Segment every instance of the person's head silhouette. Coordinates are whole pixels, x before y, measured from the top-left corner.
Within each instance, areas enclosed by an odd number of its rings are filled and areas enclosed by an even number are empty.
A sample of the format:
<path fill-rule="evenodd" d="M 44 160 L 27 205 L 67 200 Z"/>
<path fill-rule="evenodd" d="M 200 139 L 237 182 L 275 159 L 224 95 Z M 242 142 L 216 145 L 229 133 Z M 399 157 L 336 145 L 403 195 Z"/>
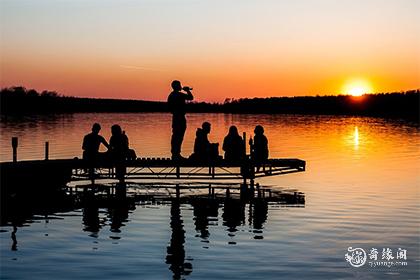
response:
<path fill-rule="evenodd" d="M 101 127 L 99 123 L 94 123 L 92 127 L 92 131 L 94 134 L 98 134 L 101 129 Z"/>
<path fill-rule="evenodd" d="M 261 125 L 257 125 L 254 130 L 254 132 L 256 135 L 260 135 L 264 134 L 264 129 Z"/>
<path fill-rule="evenodd" d="M 236 126 L 230 126 L 229 131 L 229 135 L 235 136 L 239 135 L 238 130 Z"/>
<path fill-rule="evenodd" d="M 171 86 L 172 87 L 174 91 L 178 91 L 182 90 L 181 82 L 177 80 L 173 80 L 175 81 L 172 81 Z"/>
<path fill-rule="evenodd" d="M 210 134 L 211 128 L 211 124 L 208 122 L 203 122 L 202 127 L 203 131 L 208 134 L 209 132 Z"/>
<path fill-rule="evenodd" d="M 120 135 L 122 134 L 122 130 L 121 127 L 117 124 L 116 124 L 112 126 L 111 129 L 111 134 L 114 135 Z"/>

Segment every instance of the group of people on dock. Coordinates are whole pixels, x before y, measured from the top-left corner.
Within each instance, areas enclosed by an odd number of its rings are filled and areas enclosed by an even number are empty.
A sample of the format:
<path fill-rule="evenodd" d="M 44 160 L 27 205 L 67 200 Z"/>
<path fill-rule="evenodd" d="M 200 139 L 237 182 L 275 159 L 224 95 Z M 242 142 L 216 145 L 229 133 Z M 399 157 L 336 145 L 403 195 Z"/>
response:
<path fill-rule="evenodd" d="M 108 143 L 103 136 L 99 135 L 101 128 L 100 123 L 95 123 L 92 127 L 92 131 L 84 137 L 82 146 L 83 152 L 83 159 L 90 160 L 104 160 L 123 161 L 129 159 L 133 160 L 137 158 L 134 150 L 129 148 L 129 141 L 127 136 L 120 126 L 121 125 L 116 124 L 111 127 L 111 136 Z M 109 150 L 104 153 L 99 152 L 99 149 L 101 144 L 105 146 Z"/>
<path fill-rule="evenodd" d="M 134 150 L 129 148 L 129 141 L 127 136 L 120 126 L 116 124 L 111 127 L 111 135 L 109 143 L 99 133 L 101 129 L 100 124 L 96 123 L 92 127 L 92 132 L 86 135 L 84 138 L 82 147 L 83 151 L 83 158 L 87 160 L 99 160 L 110 159 L 117 162 L 136 159 L 136 154 Z M 181 160 L 186 159 L 181 154 L 181 148 L 187 126 L 186 116 L 186 102 L 194 99 L 191 92 L 192 88 L 181 85 L 180 81 L 175 80 L 171 83 L 172 91 L 168 97 L 168 105 L 169 109 L 172 114 L 172 127 L 171 148 L 172 160 Z M 193 154 L 188 159 L 200 161 L 215 160 L 221 158 L 218 151 L 219 147 L 219 143 L 210 143 L 208 136 L 211 130 L 211 124 L 208 122 L 203 122 L 201 128 L 197 128 Z M 231 161 L 238 161 L 246 158 L 245 140 L 239 134 L 236 126 L 231 126 L 228 133 L 224 139 L 222 147 L 225 159 Z M 257 161 L 263 161 L 268 159 L 268 142 L 267 138 L 264 134 L 264 129 L 261 125 L 257 125 L 254 130 L 254 138 L 249 140 L 249 144 L 251 149 L 251 158 Z M 99 152 L 101 143 L 109 150 L 104 153 Z"/>

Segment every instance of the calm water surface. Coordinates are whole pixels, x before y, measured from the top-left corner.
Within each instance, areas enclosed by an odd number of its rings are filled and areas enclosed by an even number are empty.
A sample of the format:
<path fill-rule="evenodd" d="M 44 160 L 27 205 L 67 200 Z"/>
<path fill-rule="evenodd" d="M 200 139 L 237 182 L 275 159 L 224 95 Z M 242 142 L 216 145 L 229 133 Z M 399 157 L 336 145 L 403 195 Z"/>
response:
<path fill-rule="evenodd" d="M 189 114 L 188 128 L 183 147 L 183 155 L 191 154 L 196 129 L 204 120 L 212 123 L 211 142 L 221 142 L 230 125 L 234 124 L 249 136 L 257 123 L 264 126 L 268 137 L 271 157 L 296 157 L 307 161 L 307 172 L 259 179 L 258 183 L 276 188 L 291 188 L 305 193 L 306 201 L 304 207 L 282 207 L 270 205 L 257 223 L 248 204 L 241 208 L 240 214 L 229 218 L 224 205 L 220 205 L 212 213 L 202 216 L 192 204 L 140 204 L 122 211 L 110 208 L 99 208 L 91 220 L 87 209 L 82 208 L 50 215 L 36 215 L 15 228 L 10 223 L 0 227 L 0 279 L 73 279 L 77 278 L 152 279 L 168 279 L 172 278 L 201 279 L 420 279 L 420 224 L 419 220 L 420 154 L 419 128 L 403 122 L 371 118 L 340 117 L 201 114 Z M 168 157 L 170 148 L 170 114 L 72 114 L 49 117 L 32 117 L 17 119 L 2 119 L 0 161 L 11 161 L 10 137 L 19 136 L 18 159 L 22 160 L 43 158 L 44 141 L 50 141 L 50 158 L 81 157 L 81 141 L 94 122 L 100 122 L 103 128 L 101 132 L 108 140 L 111 125 L 118 122 L 130 137 L 130 146 L 136 150 L 138 156 Z M 391 248 L 395 259 L 398 248 L 407 250 L 407 266 L 371 267 L 367 264 L 356 269 L 347 263 L 344 256 L 348 247 L 360 247 L 367 251 L 375 247 L 379 251 L 378 260 L 382 258 L 382 249 Z M 178 262 L 171 261 L 171 250 L 178 254 Z"/>

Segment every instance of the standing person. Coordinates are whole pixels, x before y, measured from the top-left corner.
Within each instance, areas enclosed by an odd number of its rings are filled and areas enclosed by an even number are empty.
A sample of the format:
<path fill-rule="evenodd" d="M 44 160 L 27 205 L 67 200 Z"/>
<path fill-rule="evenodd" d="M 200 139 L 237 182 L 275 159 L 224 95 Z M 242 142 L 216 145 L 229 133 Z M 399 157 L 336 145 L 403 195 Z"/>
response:
<path fill-rule="evenodd" d="M 239 136 L 238 130 L 236 126 L 232 126 L 229 128 L 229 132 L 228 134 L 224 139 L 222 148 L 225 152 L 225 159 L 228 160 L 232 161 L 236 161 L 240 160 L 244 158 L 244 143 L 243 139 Z"/>
<path fill-rule="evenodd" d="M 91 161 L 95 161 L 99 159 L 102 154 L 99 151 L 100 144 L 103 144 L 109 150 L 109 146 L 107 142 L 104 138 L 103 136 L 99 135 L 99 131 L 101 130 L 101 127 L 99 123 L 94 123 L 92 127 L 92 132 L 84 136 L 82 147 L 83 151 L 83 159 Z"/>
<path fill-rule="evenodd" d="M 193 96 L 191 92 L 192 88 L 188 87 L 182 87 L 180 81 L 174 80 L 171 84 L 173 91 L 169 94 L 168 99 L 168 103 L 169 109 L 172 114 L 172 128 L 171 147 L 172 159 L 176 160 L 179 159 L 184 159 L 181 155 L 181 147 L 186 129 L 187 128 L 185 115 L 186 113 L 186 101 L 193 100 Z"/>

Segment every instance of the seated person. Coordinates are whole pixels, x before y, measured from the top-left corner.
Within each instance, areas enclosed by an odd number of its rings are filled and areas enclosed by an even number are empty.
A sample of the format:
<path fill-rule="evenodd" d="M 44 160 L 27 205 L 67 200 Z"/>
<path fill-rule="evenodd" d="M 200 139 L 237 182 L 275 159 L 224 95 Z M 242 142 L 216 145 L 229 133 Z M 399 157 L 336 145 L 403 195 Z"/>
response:
<path fill-rule="evenodd" d="M 226 152 L 224 157 L 226 160 L 233 161 L 238 161 L 244 158 L 244 142 L 240 135 L 239 136 L 238 130 L 236 126 L 232 126 L 229 128 L 229 132 L 228 134 L 224 139 L 223 145 L 222 149 Z"/>
<path fill-rule="evenodd" d="M 110 150 L 110 156 L 112 160 L 115 165 L 115 174 L 117 179 L 123 180 L 124 176 L 126 173 L 126 169 L 124 161 L 128 159 L 131 160 L 136 158 L 135 151 L 129 148 L 129 143 L 128 138 L 119 125 L 116 124 L 111 127 Z"/>
<path fill-rule="evenodd" d="M 109 150 L 109 146 L 106 140 L 100 135 L 99 134 L 100 129 L 101 131 L 101 127 L 99 123 L 95 123 L 92 127 L 92 132 L 88 134 L 84 137 L 82 146 L 83 152 L 83 159 L 91 161 L 99 160 L 105 157 L 105 153 L 101 153 L 99 152 L 100 144 L 103 144 Z"/>
<path fill-rule="evenodd" d="M 196 137 L 194 145 L 194 152 L 190 157 L 190 159 L 203 160 L 207 160 L 214 159 L 218 158 L 218 143 L 210 143 L 208 139 L 208 134 L 210 133 L 211 129 L 211 125 L 209 122 L 205 122 L 202 124 L 202 128 L 198 128 L 196 132 Z"/>
<path fill-rule="evenodd" d="M 262 126 L 261 125 L 257 125 L 254 130 L 255 135 L 254 136 L 254 140 L 250 139 L 251 151 L 251 156 L 253 160 L 258 161 L 264 161 L 268 159 L 269 152 L 268 149 L 268 141 L 265 135 L 264 134 L 264 130 Z"/>
<path fill-rule="evenodd" d="M 133 149 L 129 149 L 129 142 L 128 138 L 125 133 L 125 131 L 122 131 L 121 127 L 116 124 L 111 127 L 111 134 L 110 142 L 109 147 L 110 145 L 110 154 L 112 159 L 118 161 L 127 160 L 132 160 L 136 159 L 136 154 L 134 150 Z"/>

